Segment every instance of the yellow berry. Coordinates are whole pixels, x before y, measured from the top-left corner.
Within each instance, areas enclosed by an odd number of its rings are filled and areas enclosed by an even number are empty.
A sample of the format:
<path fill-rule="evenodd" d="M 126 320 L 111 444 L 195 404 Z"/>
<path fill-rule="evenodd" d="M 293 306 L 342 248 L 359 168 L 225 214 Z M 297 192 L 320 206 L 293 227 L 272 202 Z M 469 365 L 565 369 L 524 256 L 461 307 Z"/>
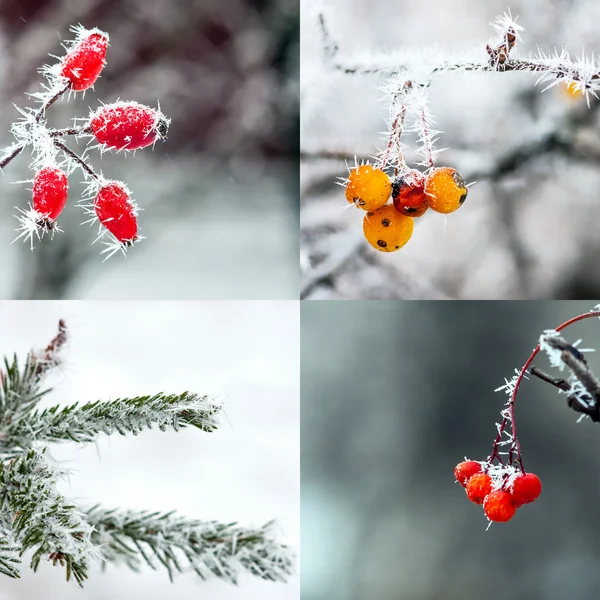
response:
<path fill-rule="evenodd" d="M 577 82 L 573 81 L 572 82 L 563 84 L 562 88 L 566 96 L 572 99 L 579 99 L 584 96 L 584 92 L 581 89 Z"/>
<path fill-rule="evenodd" d="M 468 191 L 464 180 L 460 174 L 454 169 L 449 167 L 433 168 L 426 179 L 425 186 L 425 192 L 428 206 L 435 212 L 446 214 L 456 211 L 463 204 L 467 197 Z"/>
<path fill-rule="evenodd" d="M 398 250 L 406 244 L 412 235 L 414 224 L 414 219 L 403 215 L 396 210 L 393 205 L 388 205 L 374 211 L 370 211 L 364 216 L 363 227 L 364 234 L 368 242 L 376 249 L 383 252 L 393 252 Z"/>
<path fill-rule="evenodd" d="M 375 210 L 385 205 L 390 197 L 391 191 L 391 183 L 387 174 L 383 171 L 370 165 L 361 165 L 352 170 L 349 175 L 345 193 L 348 201 L 367 211 Z"/>

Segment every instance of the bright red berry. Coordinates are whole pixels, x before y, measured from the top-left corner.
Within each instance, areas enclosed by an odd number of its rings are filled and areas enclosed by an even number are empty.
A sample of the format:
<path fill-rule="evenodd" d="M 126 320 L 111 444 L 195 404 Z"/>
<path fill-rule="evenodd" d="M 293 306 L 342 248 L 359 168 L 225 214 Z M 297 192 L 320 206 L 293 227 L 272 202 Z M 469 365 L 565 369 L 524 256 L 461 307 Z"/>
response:
<path fill-rule="evenodd" d="M 111 181 L 102 186 L 95 197 L 94 204 L 95 211 L 98 218 L 104 227 L 113 234 L 118 241 L 125 245 L 130 245 L 137 240 L 137 210 L 135 205 L 131 199 L 128 191 L 123 184 L 119 182 Z"/>
<path fill-rule="evenodd" d="M 492 491 L 492 479 L 488 474 L 480 473 L 476 473 L 470 477 L 466 487 L 466 491 L 468 496 L 471 501 L 477 504 L 483 504 L 485 497 Z"/>
<path fill-rule="evenodd" d="M 479 462 L 468 460 L 460 463 L 456 466 L 454 470 L 454 474 L 456 479 L 462 486 L 466 488 L 468 482 L 471 477 L 476 473 L 481 472 L 481 465 Z"/>
<path fill-rule="evenodd" d="M 105 59 L 108 43 L 108 34 L 95 29 L 90 31 L 84 29 L 79 33 L 78 38 L 62 60 L 60 74 L 71 82 L 71 89 L 78 91 L 86 90 L 95 83 L 106 63 Z"/>
<path fill-rule="evenodd" d="M 169 121 L 160 111 L 135 102 L 118 102 L 100 108 L 92 117 L 90 123 L 93 134 L 100 143 L 110 148 L 133 150 L 146 147 L 167 136 Z"/>
<path fill-rule="evenodd" d="M 516 511 L 516 506 L 513 498 L 511 494 L 503 490 L 498 490 L 488 494 L 485 499 L 483 504 L 484 512 L 490 521 L 501 522 L 507 522 L 513 517 Z"/>
<path fill-rule="evenodd" d="M 542 489 L 542 485 L 540 480 L 534 473 L 526 473 L 516 478 L 513 483 L 511 490 L 516 506 L 520 506 L 535 501 L 541 493 Z"/>
<path fill-rule="evenodd" d="M 428 207 L 427 200 L 424 189 L 426 177 L 420 171 L 413 169 L 403 175 L 395 179 L 392 185 L 392 195 L 394 207 L 405 216 L 418 217 L 422 216 L 426 211 Z"/>
<path fill-rule="evenodd" d="M 68 182 L 66 173 L 57 167 L 47 166 L 39 170 L 35 176 L 33 184 L 32 205 L 33 210 L 39 215 L 40 225 L 51 227 L 64 208 L 66 204 L 68 192 Z"/>

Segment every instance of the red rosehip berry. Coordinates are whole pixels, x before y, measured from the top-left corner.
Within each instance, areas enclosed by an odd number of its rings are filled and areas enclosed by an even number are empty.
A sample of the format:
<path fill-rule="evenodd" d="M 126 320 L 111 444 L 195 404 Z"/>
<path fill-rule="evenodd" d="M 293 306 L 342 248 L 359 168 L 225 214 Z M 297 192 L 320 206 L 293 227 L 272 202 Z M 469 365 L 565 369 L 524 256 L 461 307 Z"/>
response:
<path fill-rule="evenodd" d="M 516 506 L 513 497 L 509 492 L 502 490 L 498 490 L 488 494 L 485 499 L 483 504 L 484 512 L 490 521 L 501 522 L 507 522 L 513 517 L 516 511 Z"/>
<path fill-rule="evenodd" d="M 137 240 L 137 210 L 135 205 L 131 199 L 128 190 L 121 182 L 111 181 L 103 185 L 98 192 L 94 201 L 94 206 L 97 217 L 105 228 L 112 233 L 117 240 L 126 246 L 131 244 Z"/>
<path fill-rule="evenodd" d="M 534 473 L 527 473 L 517 477 L 514 481 L 511 490 L 515 503 L 517 507 L 535 501 L 541 493 L 542 489 L 542 485 L 540 480 Z"/>
<path fill-rule="evenodd" d="M 108 34 L 96 29 L 87 31 L 83 29 L 79 32 L 78 37 L 61 62 L 60 74 L 71 82 L 71 88 L 75 91 L 82 91 L 87 89 L 95 83 L 106 63 L 105 59 L 108 42 Z"/>
<path fill-rule="evenodd" d="M 476 473 L 470 477 L 466 487 L 466 491 L 468 496 L 471 501 L 477 504 L 483 504 L 485 497 L 492 491 L 492 479 L 488 474 L 480 473 Z"/>
<path fill-rule="evenodd" d="M 475 473 L 481 472 L 481 464 L 475 461 L 468 460 L 460 463 L 455 467 L 454 472 L 455 477 L 462 487 L 466 487 L 469 480 Z"/>
<path fill-rule="evenodd" d="M 411 169 L 410 171 L 395 179 L 392 185 L 392 195 L 394 207 L 405 216 L 418 217 L 422 216 L 426 211 L 428 206 L 424 188 L 426 178 L 419 170 Z"/>
<path fill-rule="evenodd" d="M 169 121 L 160 111 L 135 102 L 119 102 L 102 107 L 91 116 L 90 127 L 97 141 L 109 148 L 124 150 L 133 150 L 146 147 L 167 136 Z"/>
<path fill-rule="evenodd" d="M 32 208 L 39 216 L 39 221 L 38 225 L 50 229 L 53 227 L 54 222 L 63 210 L 66 204 L 68 192 L 68 182 L 66 173 L 57 167 L 47 166 L 39 170 L 35 176 L 33 184 L 32 203 Z"/>

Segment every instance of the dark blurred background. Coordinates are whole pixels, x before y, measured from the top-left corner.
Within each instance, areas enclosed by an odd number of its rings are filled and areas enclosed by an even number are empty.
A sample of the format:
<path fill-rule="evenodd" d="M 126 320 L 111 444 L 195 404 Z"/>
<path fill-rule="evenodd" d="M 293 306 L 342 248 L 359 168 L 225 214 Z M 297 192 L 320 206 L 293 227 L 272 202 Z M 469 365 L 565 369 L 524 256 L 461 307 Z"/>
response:
<path fill-rule="evenodd" d="M 302 305 L 302 587 L 304 600 L 346 599 L 477 600 L 536 600 L 590 600 L 598 598 L 600 586 L 599 552 L 600 430 L 589 419 L 577 424 L 578 415 L 567 408 L 565 400 L 549 384 L 536 380 L 525 381 L 517 397 L 516 416 L 525 467 L 539 475 L 544 487 L 537 503 L 521 508 L 508 524 L 493 524 L 489 530 L 482 508 L 468 501 L 463 489 L 454 482 L 453 467 L 466 457 L 481 461 L 488 457 L 506 395 L 493 392 L 525 362 L 543 331 L 592 308 L 594 302 L 427 303 L 405 302 L 316 302 Z M 566 329 L 564 336 L 572 342 L 583 337 L 582 349 L 600 345 L 600 320 L 590 319 Z M 595 372 L 600 375 L 600 357 L 589 352 L 586 356 Z M 548 359 L 541 355 L 535 363 L 548 372 Z"/>
<path fill-rule="evenodd" d="M 143 210 L 139 219 L 146 239 L 124 257 L 116 256 L 102 265 L 98 246 L 90 247 L 96 231 L 79 225 L 84 219 L 82 212 L 71 205 L 58 222 L 66 233 L 40 243 L 33 254 L 27 245 L 11 244 L 16 223 L 13 206 L 25 207 L 31 192 L 10 182 L 31 178 L 26 156 L 20 156 L 6 168 L 0 184 L 5 209 L 0 217 L 1 278 L 0 298 L 112 297 L 145 298 L 297 298 L 298 209 L 297 204 L 299 6 L 296 0 L 145 0 L 51 0 L 41 1 L 0 2 L 0 143 L 10 145 L 9 124 L 19 116 L 13 105 L 33 105 L 24 93 L 39 90 L 39 67 L 50 61 L 48 54 L 63 56 L 61 41 L 73 39 L 68 27 L 79 23 L 107 31 L 110 36 L 107 64 L 93 91 L 53 106 L 48 113 L 50 126 L 67 126 L 73 116 L 86 116 L 89 110 L 122 98 L 160 107 L 172 120 L 167 142 L 128 156 L 90 152 L 91 163 L 107 177 L 126 181 Z M 80 199 L 82 175 L 77 171 L 70 182 L 70 205 Z"/>

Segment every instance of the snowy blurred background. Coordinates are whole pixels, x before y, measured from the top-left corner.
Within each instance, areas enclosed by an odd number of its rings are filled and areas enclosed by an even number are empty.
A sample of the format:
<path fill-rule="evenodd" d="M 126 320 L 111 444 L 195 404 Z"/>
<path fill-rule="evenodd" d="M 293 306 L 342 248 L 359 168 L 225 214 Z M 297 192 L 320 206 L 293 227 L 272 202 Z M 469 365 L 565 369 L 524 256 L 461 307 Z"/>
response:
<path fill-rule="evenodd" d="M 298 279 L 298 0 L 145 0 L 23 0 L 18 2 L 0 1 L 0 141 L 5 147 L 13 141 L 7 129 L 18 116 L 13 104 L 30 106 L 33 102 L 23 93 L 37 91 L 41 79 L 35 70 L 50 60 L 47 53 L 62 56 L 61 41 L 73 39 L 68 27 L 74 24 L 100 28 L 111 34 L 106 67 L 93 92 L 56 104 L 48 113 L 50 126 L 70 126 L 70 119 L 118 99 L 133 100 L 161 108 L 172 120 L 168 141 L 128 156 L 91 152 L 92 164 L 108 178 L 125 180 L 142 209 L 140 224 L 145 239 L 125 256 L 115 256 L 102 265 L 99 243 L 91 247 L 97 231 L 81 224 L 85 215 L 73 205 L 82 195 L 82 177 L 79 171 L 70 180 L 70 205 L 58 221 L 65 233 L 38 244 L 34 254 L 23 243 L 10 244 L 15 237 L 15 206 L 25 208 L 32 192 L 10 183 L 31 178 L 25 154 L 6 167 L 0 185 L 4 209 L 0 216 L 1 279 L 0 298 L 100 299 L 104 298 L 177 299 L 297 298 Z M 70 141 L 72 149 L 82 152 L 84 142 Z"/>
<path fill-rule="evenodd" d="M 218 396 L 226 402 L 226 418 L 217 432 L 206 434 L 190 428 L 177 433 L 145 432 L 136 437 L 102 436 L 96 445 L 52 444 L 52 455 L 73 473 L 62 487 L 63 494 L 88 507 L 98 502 L 108 507 L 136 508 L 163 511 L 174 510 L 193 518 L 232 521 L 258 526 L 277 518 L 281 539 L 297 549 L 299 545 L 299 311 L 297 303 L 283 302 L 156 303 L 78 302 L 21 303 L 5 302 L 0 303 L 1 355 L 17 351 L 21 357 L 33 347 L 44 347 L 55 333 L 59 317 L 66 320 L 71 336 L 60 373 L 51 379 L 54 389 L 43 405 L 105 400 L 160 391 L 178 392 L 190 390 Z M 26 558 L 20 580 L 1 579 L 0 600 L 64 599 L 117 600 L 137 597 L 149 600 L 208 598 L 219 600 L 265 599 L 290 600 L 299 598 L 299 577 L 286 584 L 274 584 L 244 575 L 238 588 L 215 580 L 204 584 L 191 573 L 179 575 L 171 585 L 165 571 L 146 568 L 138 575 L 123 567 L 93 568 L 84 590 L 64 581 L 64 569 L 43 563 L 36 575 L 29 571 Z"/>
<path fill-rule="evenodd" d="M 426 303 L 402 302 L 310 302 L 302 305 L 302 600 L 344 599 L 485 600 L 596 600 L 600 586 L 599 556 L 600 427 L 588 420 L 580 422 L 552 386 L 537 379 L 525 381 L 517 399 L 516 416 L 525 467 L 540 476 L 544 489 L 537 503 L 521 508 L 509 523 L 492 525 L 489 531 L 482 508 L 469 502 L 462 488 L 454 482 L 453 469 L 465 457 L 483 461 L 489 455 L 506 395 L 493 392 L 526 361 L 541 332 L 593 307 L 597 302 Z M 600 348 L 600 320 L 590 319 L 566 329 L 564 336 L 572 342 L 583 337 L 582 348 Z M 595 374 L 600 374 L 600 355 L 585 354 Z M 551 370 L 544 355 L 534 363 L 547 372 Z"/>
<path fill-rule="evenodd" d="M 324 69 L 315 8 L 323 6 L 332 36 L 339 45 L 339 57 L 350 58 L 363 50 L 375 56 L 394 50 L 439 45 L 443 51 L 474 51 L 478 61 L 487 61 L 485 45 L 494 32 L 488 23 L 509 8 L 525 31 L 515 50 L 515 58 L 566 46 L 573 54 L 599 52 L 600 4 L 594 0 L 516 0 L 507 5 L 504 1 L 440 0 L 303 0 L 301 8 L 301 149 L 301 247 L 303 271 L 303 297 L 313 299 L 471 298 L 476 299 L 552 298 L 588 298 L 600 295 L 600 203 L 597 195 L 600 184 L 600 103 L 592 98 L 591 106 L 567 93 L 564 85 L 545 92 L 535 85 L 535 73 L 450 73 L 434 77 L 430 90 L 431 108 L 438 129 L 444 132 L 437 147 L 449 149 L 440 155 L 438 164 L 456 167 L 468 182 L 476 181 L 463 208 L 447 217 L 429 212 L 415 222 L 414 236 L 404 248 L 394 254 L 382 254 L 369 247 L 362 235 L 362 211 L 348 210 L 343 188 L 335 185 L 336 177 L 347 176 L 345 156 L 352 165 L 355 157 L 367 158 L 386 144 L 383 133 L 389 107 L 380 86 L 385 80 L 377 77 L 339 75 Z"/>

